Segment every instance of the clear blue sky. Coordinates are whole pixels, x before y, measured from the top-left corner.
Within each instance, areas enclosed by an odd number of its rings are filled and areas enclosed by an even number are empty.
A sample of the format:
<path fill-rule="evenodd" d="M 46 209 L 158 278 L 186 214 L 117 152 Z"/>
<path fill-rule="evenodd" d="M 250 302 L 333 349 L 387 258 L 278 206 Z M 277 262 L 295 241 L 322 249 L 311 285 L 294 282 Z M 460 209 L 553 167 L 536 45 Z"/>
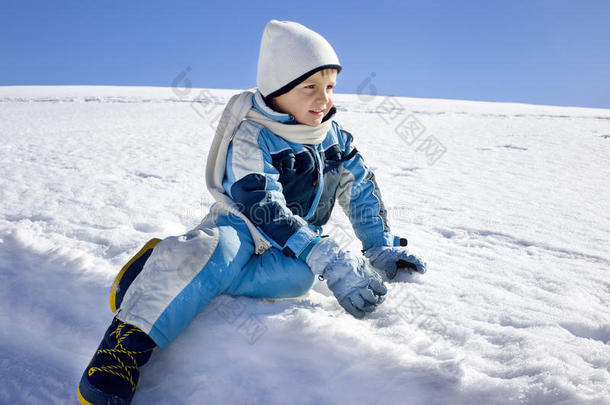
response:
<path fill-rule="evenodd" d="M 376 94 L 415 97 L 524 102 L 528 103 L 610 108 L 610 1 L 365 1 L 290 2 L 286 1 L 145 1 L 81 0 L 51 1 L 1 0 L 0 5 L 0 85 L 112 85 L 169 86 L 179 73 L 190 65 L 189 77 L 194 87 L 243 89 L 255 86 L 259 42 L 265 24 L 271 19 L 297 21 L 323 34 L 335 48 L 343 66 L 336 93 L 356 93 L 359 85 L 373 73 L 372 83 Z M 374 91 L 366 85 L 364 92 Z"/>

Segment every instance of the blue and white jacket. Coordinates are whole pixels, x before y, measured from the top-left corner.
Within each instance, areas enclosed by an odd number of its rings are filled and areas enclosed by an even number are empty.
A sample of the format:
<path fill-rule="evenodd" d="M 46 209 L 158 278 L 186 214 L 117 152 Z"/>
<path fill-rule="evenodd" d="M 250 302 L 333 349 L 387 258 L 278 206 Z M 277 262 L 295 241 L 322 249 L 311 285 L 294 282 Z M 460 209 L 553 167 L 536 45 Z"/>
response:
<path fill-rule="evenodd" d="M 334 120 L 322 143 L 309 145 L 290 142 L 272 132 L 264 126 L 249 120 L 243 120 L 239 125 L 227 151 L 226 167 L 222 186 L 241 211 L 256 227 L 271 244 L 288 256 L 297 257 L 304 260 L 311 247 L 319 240 L 323 225 L 327 223 L 337 198 L 350 220 L 356 235 L 362 243 L 363 250 L 378 246 L 393 246 L 399 244 L 398 239 L 391 234 L 387 221 L 387 215 L 374 174 L 364 163 L 362 156 L 353 145 L 353 137 Z M 275 121 L 288 125 L 297 124 L 293 116 L 275 111 L 265 105 L 261 98 L 252 96 L 253 107 Z M 334 106 L 323 120 L 332 119 L 336 112 Z"/>

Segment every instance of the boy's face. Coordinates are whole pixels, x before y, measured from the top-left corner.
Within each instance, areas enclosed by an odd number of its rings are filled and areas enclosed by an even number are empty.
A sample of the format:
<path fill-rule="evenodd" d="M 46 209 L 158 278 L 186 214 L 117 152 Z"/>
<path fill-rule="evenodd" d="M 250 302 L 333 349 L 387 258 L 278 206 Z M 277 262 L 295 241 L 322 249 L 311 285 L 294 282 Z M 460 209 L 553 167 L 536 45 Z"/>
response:
<path fill-rule="evenodd" d="M 333 105 L 333 89 L 336 84 L 337 73 L 336 69 L 328 69 L 315 73 L 288 92 L 272 99 L 273 107 L 278 111 L 293 115 L 298 123 L 313 126 L 319 125 L 324 117 L 329 111 Z"/>

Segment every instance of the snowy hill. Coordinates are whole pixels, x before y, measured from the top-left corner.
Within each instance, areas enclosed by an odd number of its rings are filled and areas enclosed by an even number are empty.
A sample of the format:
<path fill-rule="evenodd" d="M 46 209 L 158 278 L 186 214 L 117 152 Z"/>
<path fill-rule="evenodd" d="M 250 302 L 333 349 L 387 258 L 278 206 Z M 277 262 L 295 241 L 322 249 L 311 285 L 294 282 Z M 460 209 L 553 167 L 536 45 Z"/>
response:
<path fill-rule="evenodd" d="M 375 171 L 394 234 L 408 237 L 413 251 L 427 260 L 429 271 L 424 276 L 402 274 L 390 285 L 387 301 L 371 316 L 360 322 L 344 312 L 321 284 L 302 300 L 271 302 L 241 297 L 216 299 L 169 349 L 156 352 L 145 369 L 133 403 L 278 404 L 610 404 L 610 164 L 610 110 L 443 100 L 336 95 L 337 119 L 353 136 L 368 165 Z M 217 118 L 234 90 L 62 86 L 58 87 L 0 87 L 0 404 L 76 403 L 76 384 L 112 317 L 107 301 L 110 284 L 121 266 L 150 238 L 181 234 L 197 225 L 211 204 L 203 179 L 205 161 Z M 361 248 L 340 208 L 325 229 L 354 252 Z"/>

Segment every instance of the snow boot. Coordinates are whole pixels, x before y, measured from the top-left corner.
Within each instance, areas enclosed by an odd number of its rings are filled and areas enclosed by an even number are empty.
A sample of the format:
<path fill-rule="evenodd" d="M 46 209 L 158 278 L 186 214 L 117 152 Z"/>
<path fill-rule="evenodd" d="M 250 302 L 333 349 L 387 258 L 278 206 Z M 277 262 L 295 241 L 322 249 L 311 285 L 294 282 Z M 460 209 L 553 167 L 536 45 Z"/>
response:
<path fill-rule="evenodd" d="M 136 327 L 122 322 L 115 317 L 84 373 L 78 387 L 78 399 L 82 405 L 125 405 L 130 403 L 135 391 L 139 376 L 139 368 L 148 361 L 156 344 L 142 331 Z"/>
<path fill-rule="evenodd" d="M 112 286 L 109 299 L 112 312 L 115 313 L 120 306 L 124 296 L 130 285 L 141 271 L 144 265 L 150 256 L 154 248 L 162 240 L 155 238 L 147 242 L 142 248 L 121 270 L 116 277 Z"/>

